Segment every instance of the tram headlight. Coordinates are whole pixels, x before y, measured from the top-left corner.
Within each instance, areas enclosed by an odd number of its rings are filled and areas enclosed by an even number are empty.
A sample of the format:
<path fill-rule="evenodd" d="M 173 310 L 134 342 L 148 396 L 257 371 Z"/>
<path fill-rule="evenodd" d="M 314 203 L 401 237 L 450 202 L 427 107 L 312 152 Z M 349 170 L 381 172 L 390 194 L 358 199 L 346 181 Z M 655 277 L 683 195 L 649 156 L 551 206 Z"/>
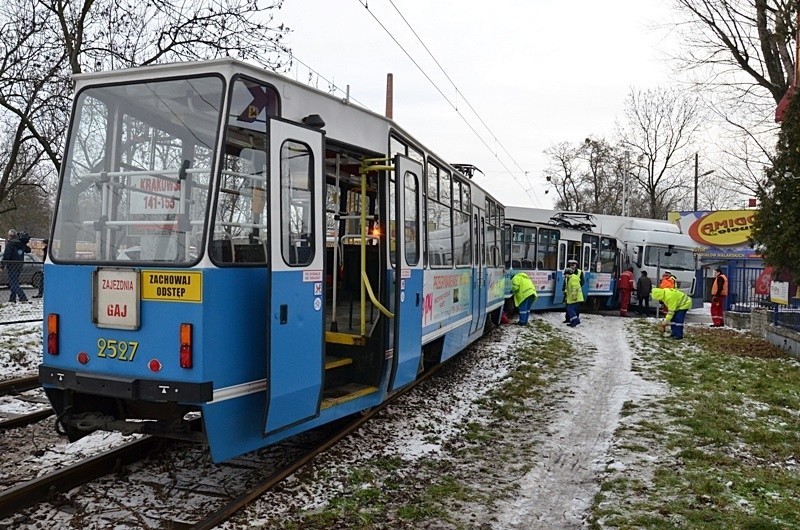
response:
<path fill-rule="evenodd" d="M 192 324 L 188 323 L 182 323 L 180 326 L 180 348 L 179 359 L 181 368 L 192 368 L 193 364 L 192 353 Z"/>
<path fill-rule="evenodd" d="M 47 315 L 47 350 L 50 355 L 59 355 L 59 342 L 58 337 L 59 331 L 58 329 L 59 315 L 52 313 Z"/>

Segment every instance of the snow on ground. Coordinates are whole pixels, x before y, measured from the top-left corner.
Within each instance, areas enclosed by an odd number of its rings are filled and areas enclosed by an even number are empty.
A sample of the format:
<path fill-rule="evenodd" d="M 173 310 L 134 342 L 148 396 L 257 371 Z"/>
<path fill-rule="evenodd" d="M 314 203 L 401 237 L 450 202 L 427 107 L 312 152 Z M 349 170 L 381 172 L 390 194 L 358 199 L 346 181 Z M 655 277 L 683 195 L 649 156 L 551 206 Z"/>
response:
<path fill-rule="evenodd" d="M 534 315 L 567 332 L 588 362 L 582 362 L 561 385 L 564 392 L 552 420 L 532 434 L 540 445 L 532 467 L 520 480 L 516 496 L 498 503 L 497 518 L 492 527 L 502 529 L 584 528 L 587 512 L 598 489 L 601 471 L 610 465 L 624 466 L 624 462 L 610 463 L 608 455 L 624 404 L 659 395 L 666 390 L 659 385 L 644 380 L 631 369 L 634 354 L 629 342 L 636 336 L 628 328 L 637 319 L 591 314 L 582 315 L 582 325 L 573 329 L 562 325 L 562 311 Z M 451 386 L 436 393 L 421 393 L 425 406 L 420 408 L 411 398 L 406 405 L 392 405 L 384 416 L 338 445 L 339 465 L 343 466 L 385 455 L 396 455 L 410 463 L 414 460 L 439 457 L 443 446 L 469 417 L 481 395 L 503 378 L 510 368 L 506 352 L 515 348 L 522 336 L 514 327 L 499 335 L 499 340 L 489 340 L 479 346 L 491 352 L 488 364 L 473 367 Z M 41 323 L 0 325 L 0 378 L 35 373 L 41 357 Z M 301 504 L 307 509 L 325 504 L 336 493 L 337 487 L 327 489 L 315 480 L 296 476 L 288 478 L 282 491 L 273 492 L 256 502 L 248 515 L 251 523 L 281 516 L 289 507 Z M 101 447 L 123 443 L 115 434 L 99 433 L 72 445 L 50 447 L 29 458 L 29 465 L 43 471 L 70 462 Z M 688 322 L 710 322 L 708 306 L 690 312 Z M 409 417 L 404 408 L 438 411 L 436 415 L 413 413 Z M 382 442 L 362 444 L 358 440 L 372 440 L 379 432 Z M 394 416 L 406 419 L 398 423 L 390 421 Z"/>
<path fill-rule="evenodd" d="M 633 319 L 594 315 L 582 315 L 580 325 L 571 330 L 562 324 L 563 313 L 546 313 L 539 316 L 553 325 L 565 327 L 574 340 L 575 347 L 593 353 L 588 365 L 568 383 L 569 389 L 561 410 L 547 429 L 542 439 L 538 457 L 531 470 L 520 482 L 520 496 L 500 505 L 498 528 L 521 529 L 577 528 L 582 526 L 588 509 L 598 489 L 598 476 L 606 464 L 606 455 L 619 421 L 623 404 L 628 401 L 635 401 L 648 394 L 657 394 L 663 391 L 658 385 L 645 381 L 630 369 L 633 353 L 628 343 L 631 335 L 627 328 Z"/>
<path fill-rule="evenodd" d="M 42 323 L 37 321 L 32 323 L 12 324 L 0 324 L 0 379 L 11 379 L 22 376 L 35 374 L 41 361 L 42 347 Z M 39 309 L 39 318 L 41 318 L 41 309 Z"/>

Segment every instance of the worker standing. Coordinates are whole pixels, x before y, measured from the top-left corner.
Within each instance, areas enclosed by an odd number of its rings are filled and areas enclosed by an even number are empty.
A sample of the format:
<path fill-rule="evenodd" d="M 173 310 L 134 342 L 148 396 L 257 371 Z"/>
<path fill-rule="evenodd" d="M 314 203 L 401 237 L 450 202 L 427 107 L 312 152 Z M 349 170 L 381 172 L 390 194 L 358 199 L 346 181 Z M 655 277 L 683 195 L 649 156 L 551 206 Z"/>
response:
<path fill-rule="evenodd" d="M 711 307 L 712 327 L 724 327 L 724 314 L 725 304 L 728 292 L 728 278 L 722 271 L 721 267 L 717 266 L 715 270 L 715 276 L 711 288 Z"/>
<path fill-rule="evenodd" d="M 634 289 L 634 280 L 633 267 L 629 267 L 621 273 L 619 279 L 620 305 L 620 316 L 624 317 L 627 316 L 628 309 L 632 293 Z"/>

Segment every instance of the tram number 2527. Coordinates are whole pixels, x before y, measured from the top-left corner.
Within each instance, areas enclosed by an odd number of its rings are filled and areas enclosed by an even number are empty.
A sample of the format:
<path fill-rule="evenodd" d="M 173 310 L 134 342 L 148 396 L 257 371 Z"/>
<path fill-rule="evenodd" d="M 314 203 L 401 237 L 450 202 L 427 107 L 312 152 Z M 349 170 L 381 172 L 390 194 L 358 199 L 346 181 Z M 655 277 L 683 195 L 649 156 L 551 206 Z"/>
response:
<path fill-rule="evenodd" d="M 99 338 L 97 342 L 97 357 L 115 359 L 122 361 L 133 361 L 139 345 L 138 341 L 120 341 L 112 339 Z"/>

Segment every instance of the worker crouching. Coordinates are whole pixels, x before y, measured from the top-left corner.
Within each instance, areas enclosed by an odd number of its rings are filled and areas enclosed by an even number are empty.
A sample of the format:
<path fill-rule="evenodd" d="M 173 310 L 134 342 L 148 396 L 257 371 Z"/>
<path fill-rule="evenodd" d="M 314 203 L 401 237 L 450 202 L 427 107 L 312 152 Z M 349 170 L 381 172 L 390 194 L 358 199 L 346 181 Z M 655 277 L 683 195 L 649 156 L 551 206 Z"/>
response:
<path fill-rule="evenodd" d="M 663 332 L 666 328 L 669 323 L 671 331 L 671 337 L 679 340 L 683 338 L 684 334 L 684 324 L 687 312 L 692 306 L 692 301 L 690 297 L 684 293 L 676 289 L 671 289 L 653 288 L 651 293 L 652 299 L 663 302 L 666 307 L 667 312 L 664 320 L 659 325 L 659 329 Z"/>
<path fill-rule="evenodd" d="M 519 311 L 519 325 L 527 325 L 529 316 L 530 309 L 538 297 L 537 292 L 533 283 L 524 271 L 513 275 L 511 282 L 511 289 L 514 296 L 514 302 Z"/>

